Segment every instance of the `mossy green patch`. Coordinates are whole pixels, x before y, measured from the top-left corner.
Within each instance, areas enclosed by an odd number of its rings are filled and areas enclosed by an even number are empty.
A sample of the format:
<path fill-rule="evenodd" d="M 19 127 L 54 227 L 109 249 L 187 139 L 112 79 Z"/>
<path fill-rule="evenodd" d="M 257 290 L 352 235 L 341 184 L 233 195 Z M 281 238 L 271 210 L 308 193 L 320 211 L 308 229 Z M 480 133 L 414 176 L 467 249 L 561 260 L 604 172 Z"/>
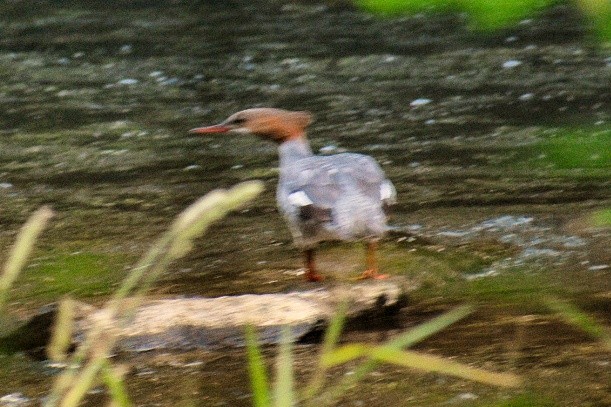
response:
<path fill-rule="evenodd" d="M 598 210 L 593 213 L 590 218 L 590 221 L 593 227 L 611 227 L 611 208 L 607 208 Z"/>
<path fill-rule="evenodd" d="M 514 171 L 524 171 L 539 178 L 552 176 L 558 179 L 580 181 L 608 179 L 609 170 L 611 166 L 611 127 L 606 126 L 599 127 L 567 128 L 545 128 L 540 131 L 535 142 L 517 148 L 516 153 L 504 161 L 507 169 Z"/>
<path fill-rule="evenodd" d="M 373 13 L 384 16 L 389 15 L 407 15 L 422 12 L 430 12 L 450 9 L 453 1 L 447 0 L 355 0 L 356 4 L 366 10 Z"/>
<path fill-rule="evenodd" d="M 540 158 L 543 165 L 559 169 L 609 169 L 611 166 L 611 126 L 606 128 L 596 129 L 589 128 L 575 129 L 565 128 L 567 129 L 549 130 L 544 133 L 544 139 L 539 145 L 535 146 L 535 150 Z"/>
<path fill-rule="evenodd" d="M 503 2 L 499 2 L 495 0 L 459 0 L 457 3 L 460 9 L 467 12 L 471 21 L 471 25 L 474 29 L 485 30 L 495 30 L 507 27 L 517 23 L 521 20 L 530 16 L 534 16 L 537 12 L 551 5 L 553 1 L 547 0 L 516 0 Z"/>
<path fill-rule="evenodd" d="M 49 301 L 56 300 L 62 296 L 68 294 L 81 298 L 107 295 L 114 291 L 116 284 L 121 281 L 125 273 L 125 257 L 117 254 L 102 254 L 82 252 L 67 254 L 56 254 L 34 260 L 32 264 L 25 270 L 10 296 L 15 300 L 24 300 L 35 301 L 44 300 Z"/>
<path fill-rule="evenodd" d="M 512 397 L 508 400 L 501 402 L 481 404 L 477 404 L 477 406 L 486 407 L 554 407 L 558 405 L 552 401 L 542 397 L 530 394 L 517 395 L 519 396 Z"/>

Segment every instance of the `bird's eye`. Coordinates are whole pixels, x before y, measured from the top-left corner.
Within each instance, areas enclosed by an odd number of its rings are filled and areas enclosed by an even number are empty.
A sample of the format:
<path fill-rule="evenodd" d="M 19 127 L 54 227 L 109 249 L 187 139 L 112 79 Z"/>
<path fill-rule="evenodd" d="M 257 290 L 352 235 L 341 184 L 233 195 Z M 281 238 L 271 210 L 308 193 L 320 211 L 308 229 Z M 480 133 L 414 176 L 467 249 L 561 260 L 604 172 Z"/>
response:
<path fill-rule="evenodd" d="M 241 125 L 245 123 L 246 121 L 246 119 L 242 118 L 236 118 L 229 122 L 229 124 L 234 125 Z"/>

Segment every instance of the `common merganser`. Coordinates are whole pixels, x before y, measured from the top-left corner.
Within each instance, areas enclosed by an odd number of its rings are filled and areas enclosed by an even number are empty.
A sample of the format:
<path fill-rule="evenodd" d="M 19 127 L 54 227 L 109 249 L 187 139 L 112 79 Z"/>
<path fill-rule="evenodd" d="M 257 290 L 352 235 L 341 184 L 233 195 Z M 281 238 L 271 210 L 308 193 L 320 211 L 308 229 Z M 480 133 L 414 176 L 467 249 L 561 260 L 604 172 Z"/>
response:
<path fill-rule="evenodd" d="M 388 277 L 378 273 L 376 253 L 378 241 L 388 229 L 386 212 L 388 207 L 396 202 L 396 189 L 373 158 L 362 154 L 342 153 L 333 155 L 317 156 L 312 153 L 305 131 L 313 119 L 311 114 L 303 111 L 290 111 L 272 108 L 252 108 L 235 113 L 219 124 L 191 129 L 190 133 L 206 134 L 215 133 L 249 133 L 278 143 L 280 174 L 277 190 L 277 204 L 286 219 L 295 243 L 304 253 L 307 281 L 320 281 L 324 278 L 315 268 L 314 255 L 315 247 L 319 242 L 337 240 L 346 241 L 363 239 L 366 243 L 366 262 L 367 268 L 360 278 L 373 278 L 378 279 Z"/>

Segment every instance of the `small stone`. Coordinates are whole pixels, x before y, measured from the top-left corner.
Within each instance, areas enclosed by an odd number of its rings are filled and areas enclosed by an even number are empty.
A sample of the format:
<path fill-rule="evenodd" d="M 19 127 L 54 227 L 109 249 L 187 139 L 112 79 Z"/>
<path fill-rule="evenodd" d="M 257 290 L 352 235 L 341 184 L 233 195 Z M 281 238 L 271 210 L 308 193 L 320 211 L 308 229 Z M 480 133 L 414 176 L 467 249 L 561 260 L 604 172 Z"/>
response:
<path fill-rule="evenodd" d="M 17 392 L 15 393 L 11 393 L 4 396 L 0 397 L 0 406 L 5 407 L 10 407 L 25 406 L 31 403 L 31 399 L 26 397 L 21 393 Z"/>
<path fill-rule="evenodd" d="M 126 55 L 131 53 L 133 52 L 133 48 L 132 45 L 128 44 L 124 44 L 126 45 L 121 46 L 118 53 Z"/>
<path fill-rule="evenodd" d="M 474 400 L 478 398 L 478 396 L 472 393 L 461 393 L 456 396 L 447 402 L 451 404 L 460 403 L 464 401 Z"/>
<path fill-rule="evenodd" d="M 521 65 L 522 63 L 521 61 L 517 60 L 507 60 L 509 61 L 505 61 L 502 65 L 503 68 L 507 69 L 511 69 Z"/>
<path fill-rule="evenodd" d="M 180 82 L 178 78 L 174 77 L 170 77 L 172 78 L 168 78 L 160 82 L 163 85 L 175 85 L 179 83 Z"/>
<path fill-rule="evenodd" d="M 119 80 L 117 83 L 120 85 L 134 85 L 139 83 L 140 82 L 136 79 L 131 78 L 127 78 L 125 79 Z"/>
<path fill-rule="evenodd" d="M 386 63 L 388 63 L 395 62 L 397 59 L 397 57 L 393 55 L 389 55 L 385 57 L 383 61 Z"/>
<path fill-rule="evenodd" d="M 320 148 L 319 151 L 320 153 L 325 154 L 333 153 L 333 152 L 337 151 L 337 146 L 333 145 L 328 145 Z"/>
<path fill-rule="evenodd" d="M 518 99 L 521 101 L 528 101 L 533 99 L 534 98 L 534 94 L 532 93 L 524 93 L 526 94 L 522 94 Z"/>
<path fill-rule="evenodd" d="M 410 104 L 411 107 L 415 107 L 422 106 L 428 104 L 432 102 L 432 100 L 427 98 L 420 98 L 413 100 Z"/>

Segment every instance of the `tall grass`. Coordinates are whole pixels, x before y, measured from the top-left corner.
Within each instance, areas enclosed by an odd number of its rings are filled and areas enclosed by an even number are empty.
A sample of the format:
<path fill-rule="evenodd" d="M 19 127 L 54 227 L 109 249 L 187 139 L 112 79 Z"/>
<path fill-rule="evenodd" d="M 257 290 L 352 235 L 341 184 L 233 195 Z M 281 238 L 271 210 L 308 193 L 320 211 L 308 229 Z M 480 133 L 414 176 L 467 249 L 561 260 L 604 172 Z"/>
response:
<path fill-rule="evenodd" d="M 198 200 L 179 215 L 168 230 L 158 239 L 136 265 L 102 310 L 107 319 L 94 325 L 88 333 L 85 339 L 69 358 L 66 353 L 71 341 L 74 310 L 73 301 L 65 298 L 60 304 L 58 315 L 48 351 L 49 358 L 67 362 L 67 368 L 57 378 L 50 394 L 45 400 L 44 405 L 68 407 L 79 405 L 87 392 L 97 381 L 103 382 L 109 390 L 113 402 L 119 406 L 132 406 L 122 379 L 122 373 L 109 362 L 109 356 L 116 342 L 118 330 L 125 325 L 140 303 L 145 292 L 171 262 L 183 256 L 192 249 L 194 239 L 202 234 L 210 224 L 252 199 L 262 191 L 263 183 L 256 181 L 242 183 L 228 190 L 215 190 Z M 15 283 L 33 248 L 36 240 L 53 214 L 49 207 L 42 207 L 33 214 L 20 231 L 0 277 L 0 315 L 2 315 L 11 287 Z"/>
<path fill-rule="evenodd" d="M 334 405 L 345 394 L 380 363 L 387 363 L 423 371 L 450 375 L 491 385 L 506 387 L 516 387 L 521 385 L 522 381 L 520 377 L 510 373 L 500 373 L 472 367 L 455 361 L 403 349 L 413 345 L 439 332 L 470 314 L 474 309 L 467 305 L 459 307 L 416 327 L 381 345 L 376 346 L 367 344 L 354 343 L 338 346 L 339 339 L 345 318 L 345 304 L 338 311 L 330 323 L 325 335 L 318 363 L 311 378 L 300 393 L 293 384 L 298 381 L 293 378 L 290 354 L 290 337 L 285 328 L 281 341 L 276 362 L 276 379 L 272 389 L 253 327 L 246 327 L 247 358 L 253 396 L 253 407 L 288 407 L 296 405 L 295 395 L 300 394 L 299 401 L 306 407 L 322 407 Z M 611 331 L 573 305 L 555 298 L 545 298 L 544 303 L 560 317 L 570 324 L 580 329 L 599 341 L 607 350 L 611 351 Z M 364 359 L 350 375 L 346 375 L 336 383 L 325 384 L 325 378 L 329 368 L 342 365 L 357 359 Z"/>
<path fill-rule="evenodd" d="M 51 208 L 47 206 L 43 206 L 32 214 L 18 233 L 15 243 L 10 252 L 2 273 L 0 276 L 0 315 L 2 315 L 12 286 L 22 270 L 33 249 L 35 243 L 38 237 L 48 222 L 53 216 L 53 212 Z"/>
<path fill-rule="evenodd" d="M 51 359 L 65 362 L 67 367 L 56 379 L 50 394 L 45 400 L 44 406 L 78 406 L 90 388 L 100 382 L 107 388 L 114 406 L 133 406 L 123 379 L 124 369 L 112 365 L 109 356 L 117 340 L 117 332 L 128 320 L 140 303 L 145 292 L 171 261 L 183 256 L 191 250 L 194 239 L 202 234 L 210 224 L 254 197 L 263 189 L 260 182 L 246 182 L 226 191 L 222 190 L 214 191 L 197 201 L 178 216 L 167 232 L 158 239 L 136 265 L 104 308 L 107 318 L 93 327 L 85 339 L 72 355 L 68 356 L 67 351 L 71 344 L 74 303 L 69 297 L 61 301 L 53 335 L 48 350 Z M 246 328 L 247 362 L 255 407 L 284 407 L 297 405 L 322 407 L 333 405 L 350 389 L 381 363 L 385 363 L 423 371 L 451 375 L 492 385 L 507 387 L 519 386 L 522 380 L 514 374 L 493 372 L 469 366 L 450 360 L 405 349 L 444 329 L 469 315 L 474 309 L 469 306 L 461 306 L 414 328 L 381 345 L 358 343 L 338 345 L 345 319 L 346 304 L 342 304 L 326 330 L 317 365 L 311 378 L 303 386 L 296 386 L 303 381 L 295 377 L 291 347 L 292 339 L 290 327 L 283 328 L 275 366 L 275 381 L 271 382 L 254 327 Z M 36 240 L 54 214 L 47 206 L 34 212 L 20 231 L 6 261 L 0 280 L 0 316 L 4 312 L 12 284 L 16 282 L 33 249 Z M 607 350 L 611 350 L 611 332 L 572 304 L 555 298 L 545 298 L 544 303 L 562 319 L 600 341 Z M 336 382 L 326 382 L 329 369 L 360 360 L 352 375 L 344 376 Z"/>
<path fill-rule="evenodd" d="M 377 346 L 355 343 L 337 346 L 345 317 L 345 305 L 332 320 L 325 335 L 318 364 L 311 379 L 300 393 L 295 389 L 290 352 L 290 329 L 284 328 L 276 362 L 276 380 L 271 390 L 268 386 L 269 381 L 253 327 L 248 327 L 246 336 L 248 360 L 253 396 L 253 406 L 258 407 L 287 407 L 296 405 L 295 394 L 300 394 L 300 401 L 306 406 L 320 407 L 333 405 L 351 387 L 361 380 L 380 363 L 385 363 L 412 368 L 428 372 L 434 372 L 451 375 L 497 386 L 514 387 L 521 383 L 521 379 L 512 373 L 498 373 L 471 367 L 457 362 L 434 356 L 402 350 L 442 330 L 470 314 L 473 309 L 469 306 L 459 307 L 413 329 L 384 344 Z M 363 359 L 352 375 L 346 376 L 337 383 L 325 385 L 325 379 L 328 369 L 356 360 Z"/>

